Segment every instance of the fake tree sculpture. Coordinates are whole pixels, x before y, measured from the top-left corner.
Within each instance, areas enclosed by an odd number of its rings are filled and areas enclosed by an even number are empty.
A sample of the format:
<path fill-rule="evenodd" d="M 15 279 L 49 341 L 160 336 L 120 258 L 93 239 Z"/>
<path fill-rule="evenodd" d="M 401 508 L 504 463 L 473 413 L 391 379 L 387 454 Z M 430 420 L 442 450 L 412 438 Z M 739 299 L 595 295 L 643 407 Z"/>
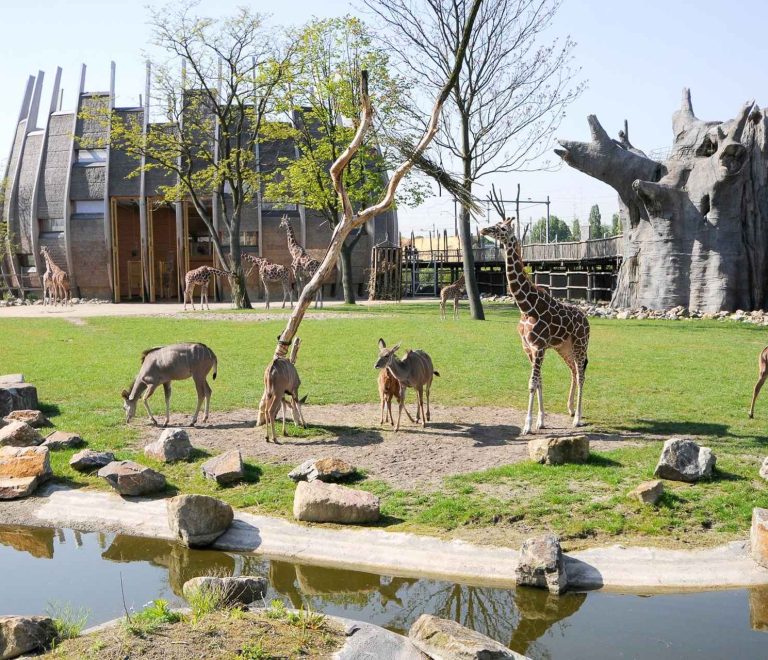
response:
<path fill-rule="evenodd" d="M 684 88 L 681 109 L 673 114 L 674 142 L 668 158 L 662 162 L 650 158 L 630 144 L 626 124 L 618 140 L 611 139 L 593 114 L 588 117 L 592 142 L 559 141 L 561 148 L 554 151 L 569 165 L 612 186 L 619 194 L 624 247 L 624 257 L 612 302 L 613 306 L 663 309 L 681 305 L 690 309 L 712 312 L 724 310 L 765 308 L 768 304 L 768 132 L 767 120 L 754 102 L 747 102 L 735 118 L 725 122 L 700 120 L 694 115 L 689 90 Z"/>

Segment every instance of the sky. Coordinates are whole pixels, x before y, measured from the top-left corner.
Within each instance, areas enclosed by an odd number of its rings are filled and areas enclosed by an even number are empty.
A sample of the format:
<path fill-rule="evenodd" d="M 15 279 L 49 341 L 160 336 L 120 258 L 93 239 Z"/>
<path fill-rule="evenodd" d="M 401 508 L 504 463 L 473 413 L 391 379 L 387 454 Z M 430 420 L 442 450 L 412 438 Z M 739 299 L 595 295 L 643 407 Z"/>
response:
<path fill-rule="evenodd" d="M 573 56 L 588 89 L 569 107 L 556 135 L 564 139 L 589 140 L 587 114 L 595 114 L 613 138 L 628 119 L 632 144 L 647 152 L 670 147 L 672 139 L 671 114 L 679 107 L 682 87 L 691 87 L 694 110 L 699 118 L 710 120 L 731 119 L 744 102 L 753 98 L 760 106 L 768 105 L 768 43 L 764 33 L 768 10 L 765 0 L 697 0 L 646 0 L 640 3 L 623 0 L 564 0 L 552 26 L 552 36 L 570 36 L 576 43 Z M 110 60 L 117 62 L 116 105 L 136 105 L 144 87 L 144 57 L 150 37 L 145 6 L 132 0 L 2 0 L 0 7 L 0 43 L 4 47 L 0 83 L 4 98 L 0 104 L 0 158 L 5 159 L 12 140 L 27 77 L 42 69 L 46 74 L 41 108 L 49 107 L 51 82 L 57 65 L 63 67 L 64 110 L 74 108 L 81 63 L 87 64 L 86 91 L 108 90 Z M 555 170 L 500 175 L 481 181 L 480 196 L 494 183 L 509 198 L 521 184 L 521 200 L 551 200 L 551 213 L 571 223 L 575 217 L 585 226 L 592 204 L 598 204 L 605 224 L 618 207 L 615 192 L 608 186 L 562 164 L 554 154 L 550 157 Z M 244 4 L 259 12 L 270 14 L 275 25 L 299 25 L 311 17 L 360 14 L 359 6 L 344 0 L 293 0 L 289 3 L 234 0 L 202 0 L 199 11 L 211 15 L 225 14 Z M 399 210 L 401 232 L 454 229 L 454 206 L 451 199 L 434 197 L 418 208 Z M 546 207 L 522 203 L 522 220 L 541 217 Z M 150 2 L 148 6 L 163 6 L 165 2 Z"/>

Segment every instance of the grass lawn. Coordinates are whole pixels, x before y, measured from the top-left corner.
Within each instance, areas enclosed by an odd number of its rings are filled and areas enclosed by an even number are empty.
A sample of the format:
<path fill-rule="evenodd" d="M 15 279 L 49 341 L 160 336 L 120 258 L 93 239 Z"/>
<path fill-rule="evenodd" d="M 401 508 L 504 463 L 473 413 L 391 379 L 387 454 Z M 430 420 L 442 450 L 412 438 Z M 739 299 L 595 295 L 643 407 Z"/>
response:
<path fill-rule="evenodd" d="M 715 321 L 623 321 L 591 319 L 592 333 L 583 416 L 593 429 L 661 434 L 697 434 L 718 456 L 716 479 L 692 486 L 670 482 L 660 507 L 647 508 L 626 499 L 626 492 L 652 475 L 662 442 L 656 441 L 595 455 L 587 465 L 554 467 L 522 463 L 447 479 L 439 493 L 424 493 L 417 483 L 407 490 L 395 490 L 383 483 L 366 480 L 357 485 L 381 494 L 389 528 L 482 538 L 514 544 L 522 537 L 546 528 L 561 533 L 569 547 L 621 538 L 662 543 L 707 545 L 747 535 L 752 506 L 768 507 L 768 484 L 756 475 L 767 448 L 768 398 L 758 402 L 755 421 L 746 415 L 756 374 L 757 358 L 768 334 L 762 327 Z M 91 448 L 117 449 L 119 457 L 151 463 L 127 448 L 139 437 L 137 427 L 145 423 L 141 409 L 133 426 L 124 425 L 119 391 L 133 382 L 143 348 L 180 341 L 202 341 L 213 348 L 220 361 L 212 402 L 216 411 L 256 407 L 262 390 L 262 375 L 284 323 L 277 320 L 258 322 L 172 318 L 86 318 L 84 326 L 57 319 L 0 319 L 0 373 L 21 372 L 36 385 L 43 408 L 59 429 L 81 432 Z M 323 320 L 306 319 L 301 326 L 302 347 L 299 362 L 303 389 L 313 404 L 373 402 L 377 400 L 375 362 L 377 338 L 428 351 L 441 375 L 433 390 L 433 400 L 448 405 L 526 406 L 529 368 L 516 332 L 517 310 L 505 305 L 487 305 L 488 321 L 479 324 L 468 321 L 440 321 L 437 305 L 409 305 L 325 309 Z M 192 462 L 162 467 L 172 490 L 209 493 L 259 513 L 290 515 L 293 487 L 281 466 L 248 464 L 248 483 L 222 490 L 200 477 L 201 454 Z M 542 369 L 547 410 L 564 413 L 570 374 L 558 356 L 550 352 Z M 72 452 L 56 452 L 52 461 L 57 477 L 72 484 L 105 487 L 100 480 L 73 472 L 67 465 Z M 172 411 L 191 413 L 195 402 L 191 381 L 175 385 Z M 162 410 L 162 391 L 153 398 L 155 412 Z M 254 442 L 264 442 L 262 429 L 254 432 Z"/>

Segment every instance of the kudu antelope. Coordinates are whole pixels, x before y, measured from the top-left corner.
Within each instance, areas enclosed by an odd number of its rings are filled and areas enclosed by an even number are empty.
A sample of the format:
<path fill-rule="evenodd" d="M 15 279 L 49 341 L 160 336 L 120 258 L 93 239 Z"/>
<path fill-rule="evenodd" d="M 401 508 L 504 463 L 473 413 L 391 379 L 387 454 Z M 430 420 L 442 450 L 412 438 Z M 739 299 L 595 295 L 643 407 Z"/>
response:
<path fill-rule="evenodd" d="M 164 388 L 166 411 L 165 427 L 169 422 L 169 408 L 171 393 L 171 381 L 193 378 L 198 396 L 197 405 L 190 426 L 196 424 L 201 405 L 205 404 L 203 422 L 208 420 L 210 398 L 212 391 L 207 381 L 207 375 L 213 368 L 213 381 L 217 375 L 217 358 L 213 351 L 202 343 L 183 343 L 148 349 L 142 352 L 141 367 L 130 392 L 122 390 L 123 405 L 126 415 L 126 424 L 134 417 L 138 400 L 140 396 L 153 424 L 158 424 L 150 409 L 148 400 L 161 384 Z"/>
<path fill-rule="evenodd" d="M 401 415 L 404 408 L 404 396 L 406 387 L 413 387 L 417 393 L 418 402 L 416 422 L 421 418 L 422 428 L 430 418 L 430 391 L 433 377 L 441 375 L 434 368 L 431 358 L 426 352 L 419 350 L 409 350 L 401 361 L 396 355 L 400 342 L 391 348 L 387 348 L 383 339 L 379 339 L 379 355 L 374 367 L 378 369 L 389 369 L 399 382 L 400 388 L 398 415 L 395 431 L 399 430 Z M 424 405 L 424 390 L 426 390 L 426 415 Z M 406 409 L 406 414 L 410 415 Z"/>
<path fill-rule="evenodd" d="M 378 378 L 378 384 L 381 407 L 381 417 L 380 424 L 384 425 L 385 419 L 394 426 L 394 420 L 391 408 L 391 402 L 393 397 L 397 397 L 398 402 L 404 397 L 406 388 L 401 386 L 397 379 L 387 367 L 380 370 Z M 406 406 L 405 411 L 411 422 L 414 422 Z"/>
<path fill-rule="evenodd" d="M 765 381 L 768 376 L 768 346 L 761 351 L 758 361 L 759 374 L 758 375 L 758 380 L 754 387 L 753 395 L 749 413 L 749 419 L 753 418 L 754 414 L 754 409 L 757 398 Z"/>
<path fill-rule="evenodd" d="M 283 420 L 282 435 L 286 434 L 286 426 L 285 395 L 289 395 L 294 422 L 302 427 L 306 426 L 301 410 L 301 401 L 298 396 L 298 390 L 301 382 L 294 364 L 300 344 L 300 339 L 296 338 L 290 359 L 282 358 L 274 358 L 264 371 L 264 393 L 259 408 L 259 424 L 267 423 L 266 440 L 276 442 L 275 422 L 278 410 L 283 406 Z"/>

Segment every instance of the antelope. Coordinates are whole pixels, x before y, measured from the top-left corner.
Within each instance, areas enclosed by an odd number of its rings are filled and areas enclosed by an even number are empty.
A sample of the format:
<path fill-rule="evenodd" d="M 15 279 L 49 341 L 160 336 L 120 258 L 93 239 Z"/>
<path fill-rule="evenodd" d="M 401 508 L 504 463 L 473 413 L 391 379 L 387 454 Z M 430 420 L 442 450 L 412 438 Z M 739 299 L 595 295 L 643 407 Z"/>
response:
<path fill-rule="evenodd" d="M 138 400 L 140 396 L 153 425 L 158 424 L 149 407 L 148 400 L 161 384 L 164 388 L 166 411 L 165 428 L 169 422 L 169 408 L 171 393 L 171 381 L 193 378 L 198 396 L 197 405 L 190 426 L 195 426 L 202 403 L 205 402 L 203 423 L 208 420 L 210 399 L 212 391 L 207 381 L 207 375 L 213 368 L 213 381 L 217 376 L 217 357 L 210 348 L 200 343 L 183 343 L 148 349 L 142 352 L 141 367 L 130 392 L 124 389 L 121 394 L 127 423 L 134 417 Z"/>
<path fill-rule="evenodd" d="M 430 421 L 430 391 L 433 377 L 441 375 L 434 368 L 430 356 L 422 350 L 408 350 L 403 360 L 397 358 L 396 353 L 400 346 L 400 342 L 391 348 L 387 348 L 384 340 L 380 338 L 378 343 L 379 349 L 379 356 L 373 368 L 390 370 L 398 381 L 400 385 L 398 418 L 394 431 L 399 430 L 402 411 L 405 407 L 404 403 L 405 389 L 412 386 L 417 392 L 418 402 L 416 424 L 421 419 L 422 428 L 426 426 L 426 421 Z M 424 407 L 424 392 L 426 388 L 426 415 Z"/>
<path fill-rule="evenodd" d="M 301 411 L 301 401 L 298 396 L 298 390 L 301 382 L 294 364 L 291 359 L 281 358 L 273 359 L 264 371 L 264 385 L 265 391 L 259 406 L 259 423 L 267 423 L 266 439 L 268 443 L 271 437 L 273 442 L 276 442 L 275 421 L 281 402 L 283 406 L 283 425 L 282 432 L 285 436 L 286 423 L 285 406 L 285 394 L 289 395 L 294 421 L 302 427 L 306 426 Z M 291 357 L 294 361 L 301 341 L 297 338 L 293 348 Z"/>
<path fill-rule="evenodd" d="M 754 388 L 751 406 L 749 412 L 749 419 L 753 418 L 754 414 L 754 409 L 756 400 L 765 381 L 768 376 L 768 346 L 761 351 L 758 361 L 759 373 L 758 380 Z"/>
<path fill-rule="evenodd" d="M 391 401 L 394 395 L 397 397 L 399 403 L 401 397 L 405 397 L 405 387 L 401 388 L 398 380 L 387 367 L 380 370 L 378 378 L 378 384 L 381 407 L 381 417 L 380 424 L 385 424 L 385 407 L 387 412 L 387 421 L 394 426 L 394 421 L 391 409 Z M 405 411 L 411 422 L 414 422 L 406 406 Z"/>

